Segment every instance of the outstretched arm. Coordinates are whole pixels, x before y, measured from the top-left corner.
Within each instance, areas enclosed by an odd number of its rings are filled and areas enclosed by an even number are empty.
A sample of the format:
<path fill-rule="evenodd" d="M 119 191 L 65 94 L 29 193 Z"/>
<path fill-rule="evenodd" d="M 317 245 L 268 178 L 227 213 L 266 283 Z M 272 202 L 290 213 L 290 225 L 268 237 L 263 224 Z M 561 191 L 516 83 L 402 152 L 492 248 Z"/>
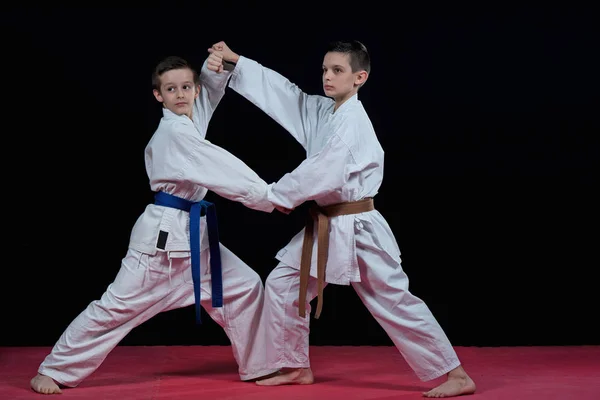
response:
<path fill-rule="evenodd" d="M 228 86 L 253 103 L 282 126 L 306 149 L 307 144 L 321 106 L 327 103 L 328 99 L 321 96 L 307 95 L 300 88 L 278 73 L 248 58 L 236 54 L 223 42 L 218 42 L 209 50 L 212 54 L 221 52 L 224 61 L 237 63 Z"/>
<path fill-rule="evenodd" d="M 209 122 L 216 108 L 224 96 L 228 81 L 231 75 L 231 71 L 223 68 L 223 59 L 222 54 L 218 52 L 214 52 L 207 57 L 200 72 L 200 91 L 199 95 L 195 101 L 193 117 L 195 123 L 203 137 L 205 138 Z"/>
<path fill-rule="evenodd" d="M 342 189 L 348 181 L 351 174 L 357 170 L 356 163 L 350 150 L 340 135 L 334 134 L 320 152 L 306 159 L 293 171 L 284 175 L 278 182 L 269 185 L 268 192 L 268 199 L 278 208 L 293 209 L 304 202 L 310 200 L 314 200 Z"/>
<path fill-rule="evenodd" d="M 249 208 L 266 212 L 272 212 L 274 207 L 267 198 L 267 183 L 262 179 L 244 162 L 226 150 L 199 137 L 194 129 L 190 125 L 178 124 L 173 137 L 172 150 L 182 154 L 188 161 L 181 178 L 202 186 L 227 199 L 241 203 Z"/>

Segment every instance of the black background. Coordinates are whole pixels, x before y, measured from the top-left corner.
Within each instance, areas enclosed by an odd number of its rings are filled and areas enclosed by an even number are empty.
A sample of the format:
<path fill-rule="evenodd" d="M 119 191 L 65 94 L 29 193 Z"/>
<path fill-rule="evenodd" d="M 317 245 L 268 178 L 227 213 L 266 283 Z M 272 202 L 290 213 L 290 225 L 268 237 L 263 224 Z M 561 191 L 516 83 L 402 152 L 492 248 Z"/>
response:
<path fill-rule="evenodd" d="M 325 43 L 334 39 L 359 39 L 368 47 L 372 58 L 372 76 L 359 94 L 386 152 L 385 178 L 375 203 L 395 233 L 413 293 L 425 300 L 455 345 L 480 346 L 600 344 L 600 332 L 596 326 L 598 249 L 598 101 L 599 97 L 597 21 L 590 10 L 557 8 L 474 9 L 409 7 L 356 9 L 348 3 L 291 4 L 289 11 L 245 2 L 245 6 L 172 3 L 168 6 L 9 9 L 2 12 L 2 56 L 4 205 L 3 318 L 0 346 L 53 345 L 69 322 L 91 301 L 100 297 L 119 269 L 134 222 L 152 198 L 144 168 L 143 151 L 163 112 L 150 91 L 153 66 L 167 54 L 181 55 L 200 68 L 210 45 L 223 39 L 235 50 L 281 73 L 309 93 L 322 94 L 320 72 Z M 210 124 L 207 138 L 241 158 L 269 183 L 275 181 L 304 160 L 303 150 L 280 126 L 229 88 Z M 290 215 L 259 213 L 209 193 L 207 199 L 217 204 L 221 241 L 265 278 L 277 263 L 273 256 L 304 224 L 306 204 Z M 311 344 L 358 345 L 392 344 L 350 287 L 328 286 L 322 316 L 312 323 Z M 163 313 L 131 331 L 121 345 L 228 344 L 225 333 L 204 314 L 204 325 L 195 326 L 193 307 Z"/>

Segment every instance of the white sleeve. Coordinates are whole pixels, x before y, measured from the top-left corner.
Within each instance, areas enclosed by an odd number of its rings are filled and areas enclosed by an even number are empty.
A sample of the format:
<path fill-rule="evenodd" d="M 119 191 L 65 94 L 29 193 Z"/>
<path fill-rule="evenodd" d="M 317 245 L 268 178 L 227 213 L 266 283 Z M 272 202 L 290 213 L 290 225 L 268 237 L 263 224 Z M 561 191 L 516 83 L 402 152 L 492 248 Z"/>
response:
<path fill-rule="evenodd" d="M 267 212 L 273 211 L 274 207 L 267 198 L 267 183 L 262 179 L 248 166 L 241 160 L 224 149 L 198 137 L 197 132 L 192 127 L 177 123 L 172 145 L 176 148 L 172 151 L 182 154 L 185 159 L 185 165 L 181 179 L 186 180 L 204 187 L 223 197 L 233 201 L 239 202 L 252 209 Z"/>
<path fill-rule="evenodd" d="M 300 88 L 278 73 L 246 57 L 240 56 L 232 75 L 229 86 L 238 93 L 246 98 L 281 125 L 285 129 L 306 149 L 312 127 L 311 124 L 318 120 L 319 103 L 327 99 L 321 96 L 305 94 Z"/>
<path fill-rule="evenodd" d="M 210 71 L 207 67 L 207 58 L 203 64 L 200 74 L 200 85 L 201 87 L 199 95 L 194 104 L 194 122 L 198 127 L 202 137 L 206 136 L 209 122 L 214 112 L 224 95 L 231 72 L 226 69 L 220 73 Z"/>
<path fill-rule="evenodd" d="M 354 161 L 351 151 L 340 135 L 334 134 L 320 152 L 306 159 L 295 169 L 290 173 L 286 174 L 277 182 L 268 186 L 268 198 L 272 203 L 289 209 L 293 209 L 304 202 L 310 200 L 314 200 L 341 189 L 348 181 Z"/>

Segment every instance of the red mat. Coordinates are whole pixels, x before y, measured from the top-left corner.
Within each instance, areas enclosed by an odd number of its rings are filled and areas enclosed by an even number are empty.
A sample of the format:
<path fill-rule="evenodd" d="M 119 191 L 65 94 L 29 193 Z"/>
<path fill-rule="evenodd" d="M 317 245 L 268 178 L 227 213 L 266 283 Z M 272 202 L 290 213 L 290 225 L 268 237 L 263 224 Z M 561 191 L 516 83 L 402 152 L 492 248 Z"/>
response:
<path fill-rule="evenodd" d="M 312 366 L 316 381 L 314 385 L 302 386 L 260 387 L 252 383 L 240 382 L 230 348 L 226 346 L 166 346 L 136 347 L 118 346 L 107 358 L 98 370 L 77 388 L 63 390 L 63 394 L 50 398 L 87 400 L 98 399 L 132 400 L 157 399 L 181 400 L 188 399 L 246 399 L 250 400 L 287 399 L 363 399 L 384 400 L 421 398 L 421 393 L 442 382 L 442 378 L 425 384 L 417 379 L 394 347 L 311 347 Z M 478 387 L 478 393 L 463 398 L 506 400 L 526 399 L 531 400 L 600 400 L 600 346 L 582 346 L 578 347 L 505 347 L 491 348 L 457 347 L 457 351 L 466 369 L 474 379 Z M 50 349 L 45 347 L 2 347 L 0 351 L 0 399 L 15 400 L 49 398 L 31 391 L 29 381 Z"/>

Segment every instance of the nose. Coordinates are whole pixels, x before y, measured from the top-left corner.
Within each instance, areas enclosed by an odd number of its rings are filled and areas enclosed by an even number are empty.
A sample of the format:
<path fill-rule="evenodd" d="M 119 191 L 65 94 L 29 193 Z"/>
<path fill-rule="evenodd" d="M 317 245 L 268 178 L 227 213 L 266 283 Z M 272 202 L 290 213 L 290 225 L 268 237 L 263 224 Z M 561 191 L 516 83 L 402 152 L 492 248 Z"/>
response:
<path fill-rule="evenodd" d="M 177 89 L 177 90 L 176 94 L 178 98 L 183 98 L 184 96 L 184 91 L 181 89 Z"/>
<path fill-rule="evenodd" d="M 324 78 L 326 81 L 330 81 L 331 79 L 331 75 L 333 74 L 329 71 L 326 71 L 324 74 Z"/>

